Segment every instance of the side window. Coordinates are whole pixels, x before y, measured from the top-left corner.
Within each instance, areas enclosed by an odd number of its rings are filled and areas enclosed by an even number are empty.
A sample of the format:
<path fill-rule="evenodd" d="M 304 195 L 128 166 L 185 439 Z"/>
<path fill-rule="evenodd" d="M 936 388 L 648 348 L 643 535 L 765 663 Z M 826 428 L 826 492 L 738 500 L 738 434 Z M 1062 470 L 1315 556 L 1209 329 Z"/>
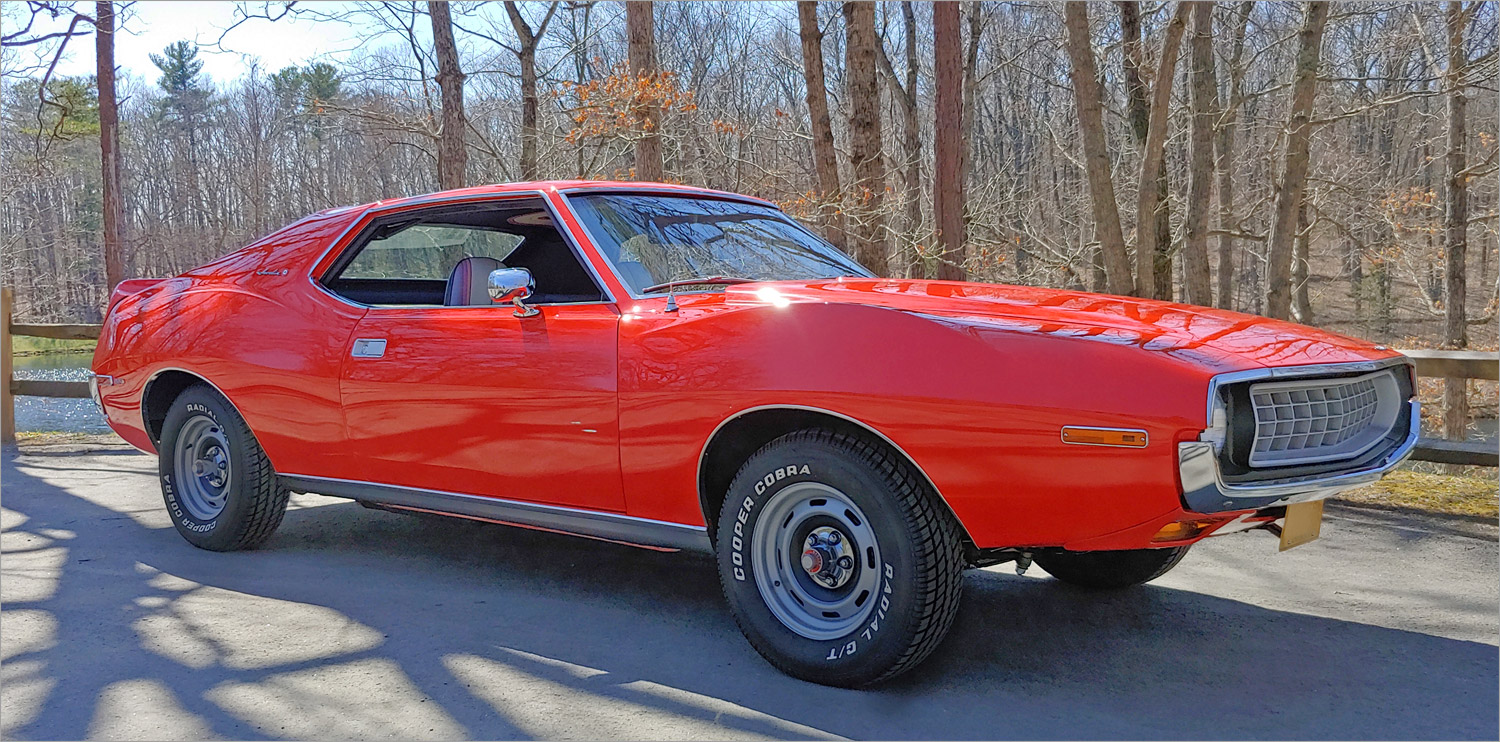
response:
<path fill-rule="evenodd" d="M 326 289 L 351 301 L 374 306 L 473 306 L 478 300 L 488 304 L 486 293 L 473 287 L 485 277 L 470 271 L 454 270 L 467 258 L 487 258 L 509 268 L 524 268 L 532 273 L 535 288 L 532 304 L 594 303 L 605 300 L 604 293 L 563 235 L 557 231 L 543 202 L 531 199 L 506 199 L 492 203 L 463 205 L 397 213 L 377 220 L 364 230 L 321 280 Z"/>
<path fill-rule="evenodd" d="M 490 257 L 502 262 L 523 240 L 519 235 L 480 228 L 417 224 L 369 242 L 346 266 L 341 275 L 345 279 L 415 279 L 446 280 L 454 265 L 464 257 Z"/>

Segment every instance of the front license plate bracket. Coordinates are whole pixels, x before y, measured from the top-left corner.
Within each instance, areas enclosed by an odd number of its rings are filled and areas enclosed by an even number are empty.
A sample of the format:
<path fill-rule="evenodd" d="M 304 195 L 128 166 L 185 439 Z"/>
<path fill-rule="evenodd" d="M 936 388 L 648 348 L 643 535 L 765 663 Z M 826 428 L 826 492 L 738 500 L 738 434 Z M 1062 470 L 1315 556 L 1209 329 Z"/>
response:
<path fill-rule="evenodd" d="M 1281 529 L 1280 552 L 1311 542 L 1319 538 L 1324 507 L 1324 500 L 1313 501 L 1288 505 Z"/>

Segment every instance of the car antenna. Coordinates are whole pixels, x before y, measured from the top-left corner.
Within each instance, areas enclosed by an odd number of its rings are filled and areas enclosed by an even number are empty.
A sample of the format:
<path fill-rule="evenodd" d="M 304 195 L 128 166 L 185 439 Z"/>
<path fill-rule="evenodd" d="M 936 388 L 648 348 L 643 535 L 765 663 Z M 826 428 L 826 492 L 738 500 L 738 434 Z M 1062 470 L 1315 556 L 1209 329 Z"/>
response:
<path fill-rule="evenodd" d="M 667 301 L 663 311 L 667 313 L 674 313 L 678 311 L 678 306 L 675 297 L 675 286 L 669 286 Z"/>

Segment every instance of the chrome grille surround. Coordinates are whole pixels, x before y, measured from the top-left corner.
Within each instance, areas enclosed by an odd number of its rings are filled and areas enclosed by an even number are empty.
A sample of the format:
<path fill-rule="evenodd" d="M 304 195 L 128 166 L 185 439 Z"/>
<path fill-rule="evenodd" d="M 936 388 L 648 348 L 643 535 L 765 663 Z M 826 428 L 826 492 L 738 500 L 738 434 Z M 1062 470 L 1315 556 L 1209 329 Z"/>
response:
<path fill-rule="evenodd" d="M 1421 428 L 1421 406 L 1415 398 L 1400 401 L 1399 408 L 1406 411 L 1402 430 L 1391 430 L 1391 447 L 1376 446 L 1344 467 L 1334 463 L 1313 466 L 1332 467 L 1317 471 L 1251 480 L 1230 479 L 1224 469 L 1225 442 L 1229 431 L 1223 390 L 1237 384 L 1268 381 L 1301 380 L 1372 373 L 1383 370 L 1405 375 L 1409 389 L 1416 385 L 1411 359 L 1397 355 L 1379 360 L 1252 369 L 1218 374 L 1209 381 L 1204 420 L 1207 426 L 1196 440 L 1178 442 L 1178 467 L 1184 508 L 1190 512 L 1211 513 L 1238 510 L 1253 510 L 1323 499 L 1347 489 L 1375 482 L 1410 456 L 1418 441 Z"/>
<path fill-rule="evenodd" d="M 1387 369 L 1353 378 L 1315 379 L 1258 383 L 1248 387 L 1255 418 L 1255 434 L 1248 463 L 1255 468 L 1306 464 L 1357 457 L 1384 439 L 1395 423 L 1401 407 L 1398 388 L 1392 370 Z"/>

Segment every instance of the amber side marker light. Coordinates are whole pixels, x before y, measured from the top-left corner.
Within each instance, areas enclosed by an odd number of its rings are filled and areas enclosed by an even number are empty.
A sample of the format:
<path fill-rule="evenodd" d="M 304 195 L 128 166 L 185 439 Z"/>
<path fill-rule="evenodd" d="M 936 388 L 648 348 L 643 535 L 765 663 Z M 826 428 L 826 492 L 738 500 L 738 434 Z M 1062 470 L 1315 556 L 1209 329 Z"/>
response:
<path fill-rule="evenodd" d="M 1190 520 L 1171 523 L 1163 527 L 1150 540 L 1155 543 L 1180 541 L 1194 538 L 1223 521 L 1222 519 L 1209 519 L 1207 520 Z"/>
<path fill-rule="evenodd" d="M 1062 427 L 1061 438 L 1064 443 L 1083 445 L 1143 448 L 1148 444 L 1148 433 L 1143 430 L 1073 426 Z"/>

